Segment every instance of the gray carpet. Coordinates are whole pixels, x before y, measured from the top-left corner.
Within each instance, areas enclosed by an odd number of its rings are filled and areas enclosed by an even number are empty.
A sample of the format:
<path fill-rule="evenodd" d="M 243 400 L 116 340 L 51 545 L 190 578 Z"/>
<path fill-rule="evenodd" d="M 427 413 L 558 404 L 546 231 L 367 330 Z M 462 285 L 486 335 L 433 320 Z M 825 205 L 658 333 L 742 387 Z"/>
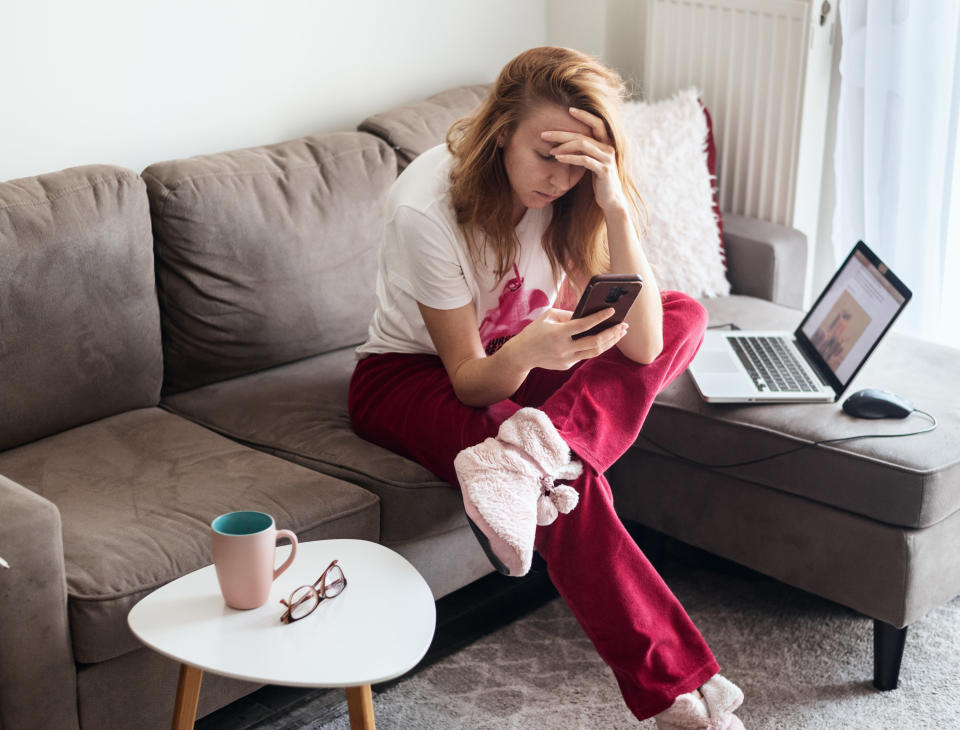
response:
<path fill-rule="evenodd" d="M 872 689 L 872 622 L 844 608 L 742 569 L 682 559 L 668 559 L 662 570 L 667 581 L 705 637 L 729 677 L 743 688 L 747 699 L 739 714 L 748 730 L 795 728 L 833 730 L 844 728 L 873 729 L 960 728 L 960 598 L 933 612 L 909 630 L 898 690 L 882 693 Z M 596 654 L 562 600 L 557 599 L 373 696 L 378 729 L 385 730 L 422 728 L 480 730 L 491 729 L 654 728 L 652 719 L 639 724 L 624 707 L 612 675 Z M 296 728 L 339 730 L 350 728 L 341 692 L 324 692 L 302 700 L 277 716 L 249 726 L 258 730 Z"/>

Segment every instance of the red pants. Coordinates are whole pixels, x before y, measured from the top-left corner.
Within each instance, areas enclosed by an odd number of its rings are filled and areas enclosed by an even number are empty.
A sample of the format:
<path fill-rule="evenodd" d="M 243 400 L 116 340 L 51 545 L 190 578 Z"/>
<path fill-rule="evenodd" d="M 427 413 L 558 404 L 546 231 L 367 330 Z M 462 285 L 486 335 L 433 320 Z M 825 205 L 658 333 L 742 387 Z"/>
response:
<path fill-rule="evenodd" d="M 656 395 L 686 368 L 701 344 L 707 316 L 700 304 L 682 293 L 663 293 L 664 351 L 651 365 L 638 365 L 614 348 L 567 371 L 534 370 L 511 398 L 482 409 L 461 404 L 437 355 L 388 354 L 371 356 L 359 361 L 351 381 L 348 406 L 355 431 L 364 438 L 413 459 L 452 485 L 458 484 L 452 461 L 458 452 L 496 434 L 501 423 L 524 405 L 544 410 L 565 441 L 585 465 L 582 476 L 573 484 L 579 494 L 579 506 L 550 525 L 537 528 L 535 548 L 546 562 L 551 580 L 615 675 L 628 708 L 641 720 L 665 710 L 677 696 L 693 690 L 719 671 L 718 664 L 693 623 L 620 522 L 614 508 L 611 488 L 602 474 L 633 444 Z"/>

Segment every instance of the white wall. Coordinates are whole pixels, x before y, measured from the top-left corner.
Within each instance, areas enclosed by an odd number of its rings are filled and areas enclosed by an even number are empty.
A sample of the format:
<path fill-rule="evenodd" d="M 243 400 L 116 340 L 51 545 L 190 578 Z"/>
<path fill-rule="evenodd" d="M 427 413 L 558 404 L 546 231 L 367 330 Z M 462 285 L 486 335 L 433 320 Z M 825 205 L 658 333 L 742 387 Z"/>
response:
<path fill-rule="evenodd" d="M 642 69 L 646 0 L 554 0 L 548 0 L 548 43 L 576 48 L 600 59 L 610 67 L 618 71 L 626 83 L 631 94 L 641 94 L 638 71 Z"/>
<path fill-rule="evenodd" d="M 0 181 L 90 163 L 118 164 L 138 171 L 155 161 L 275 142 L 311 133 L 353 129 L 365 116 L 460 84 L 492 81 L 505 62 L 525 48 L 547 43 L 547 0 L 485 0 L 481 3 L 440 0 L 121 0 L 0 0 L 0 67 L 5 78 L 0 103 Z"/>

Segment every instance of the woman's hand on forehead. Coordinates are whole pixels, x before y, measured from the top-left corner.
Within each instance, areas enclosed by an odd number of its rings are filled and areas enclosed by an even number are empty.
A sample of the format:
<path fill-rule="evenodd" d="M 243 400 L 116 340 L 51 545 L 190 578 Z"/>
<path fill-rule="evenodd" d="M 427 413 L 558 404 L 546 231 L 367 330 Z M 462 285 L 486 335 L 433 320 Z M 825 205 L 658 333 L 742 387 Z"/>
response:
<path fill-rule="evenodd" d="M 571 117 L 588 126 L 592 136 L 567 131 L 549 130 L 541 133 L 542 139 L 555 145 L 549 152 L 558 160 L 563 163 L 582 167 L 593 174 L 594 193 L 597 203 L 604 211 L 626 207 L 626 200 L 618 173 L 615 148 L 609 143 L 609 137 L 602 119 L 584 110 L 572 107 L 568 110 Z"/>

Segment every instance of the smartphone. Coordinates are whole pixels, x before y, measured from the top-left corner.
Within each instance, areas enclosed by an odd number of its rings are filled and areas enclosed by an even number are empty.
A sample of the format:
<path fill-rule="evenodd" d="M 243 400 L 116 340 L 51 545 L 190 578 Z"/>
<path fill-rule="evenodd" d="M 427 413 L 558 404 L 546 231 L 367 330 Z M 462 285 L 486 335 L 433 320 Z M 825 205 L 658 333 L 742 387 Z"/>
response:
<path fill-rule="evenodd" d="M 623 321 L 642 288 L 642 278 L 635 274 L 602 274 L 593 276 L 587 285 L 572 316 L 572 319 L 580 318 L 610 307 L 615 308 L 615 313 L 610 317 L 589 330 L 572 336 L 574 340 L 600 332 Z"/>

